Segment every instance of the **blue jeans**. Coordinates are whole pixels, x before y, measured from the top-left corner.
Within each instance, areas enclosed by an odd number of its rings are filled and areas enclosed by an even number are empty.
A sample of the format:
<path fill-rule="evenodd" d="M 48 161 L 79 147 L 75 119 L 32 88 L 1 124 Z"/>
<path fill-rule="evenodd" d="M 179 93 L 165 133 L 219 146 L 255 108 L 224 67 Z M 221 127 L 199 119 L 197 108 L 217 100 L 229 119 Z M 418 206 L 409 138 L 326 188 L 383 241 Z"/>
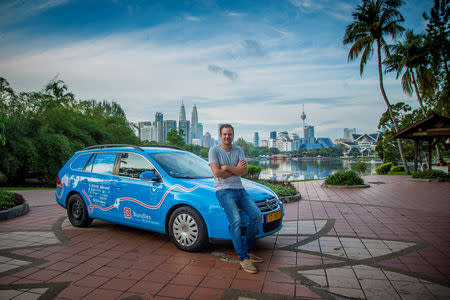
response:
<path fill-rule="evenodd" d="M 218 199 L 228 218 L 231 237 L 234 247 L 241 261 L 245 259 L 249 258 L 248 253 L 252 253 L 257 232 L 258 227 L 262 219 L 262 213 L 245 189 L 223 189 L 216 191 L 217 200 Z M 249 217 L 249 223 L 246 232 L 245 241 L 241 235 L 241 226 L 242 222 L 240 217 L 239 208 L 245 212 Z"/>

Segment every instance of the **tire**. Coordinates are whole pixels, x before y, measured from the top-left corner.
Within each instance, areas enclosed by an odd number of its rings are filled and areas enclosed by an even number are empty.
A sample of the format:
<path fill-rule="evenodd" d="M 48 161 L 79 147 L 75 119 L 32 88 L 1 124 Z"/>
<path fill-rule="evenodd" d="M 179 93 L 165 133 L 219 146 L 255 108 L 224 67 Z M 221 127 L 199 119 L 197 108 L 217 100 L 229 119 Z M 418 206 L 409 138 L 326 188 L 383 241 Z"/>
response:
<path fill-rule="evenodd" d="M 194 209 L 187 206 L 177 208 L 171 215 L 168 223 L 169 231 L 169 235 L 173 243 L 180 249 L 185 251 L 194 252 L 199 251 L 207 245 L 208 238 L 206 226 L 200 214 Z"/>
<path fill-rule="evenodd" d="M 67 208 L 67 212 L 68 218 L 70 222 L 73 226 L 80 227 L 87 227 L 92 223 L 93 219 L 88 216 L 87 209 L 84 201 L 79 194 L 73 194 L 68 201 Z"/>

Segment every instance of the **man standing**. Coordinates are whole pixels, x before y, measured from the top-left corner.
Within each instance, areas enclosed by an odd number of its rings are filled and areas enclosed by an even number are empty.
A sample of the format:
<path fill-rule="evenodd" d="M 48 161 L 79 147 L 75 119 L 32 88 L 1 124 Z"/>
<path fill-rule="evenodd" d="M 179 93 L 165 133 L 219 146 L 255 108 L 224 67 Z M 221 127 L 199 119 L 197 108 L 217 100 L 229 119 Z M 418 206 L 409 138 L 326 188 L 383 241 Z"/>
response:
<path fill-rule="evenodd" d="M 248 167 L 243 150 L 239 147 L 232 144 L 234 136 L 234 128 L 229 124 L 223 124 L 219 130 L 222 141 L 220 145 L 212 147 L 209 152 L 209 163 L 215 178 L 216 195 L 219 202 L 228 217 L 230 233 L 234 247 L 239 257 L 241 266 L 246 272 L 253 273 L 257 273 L 257 269 L 253 264 L 253 262 L 261 263 L 265 260 L 253 254 L 253 249 L 257 230 L 262 218 L 262 214 L 259 209 L 244 188 L 241 181 L 241 175 L 246 175 L 248 171 Z M 245 240 L 241 235 L 241 227 L 242 223 L 239 211 L 239 209 L 243 210 L 249 216 L 249 223 L 246 229 Z"/>

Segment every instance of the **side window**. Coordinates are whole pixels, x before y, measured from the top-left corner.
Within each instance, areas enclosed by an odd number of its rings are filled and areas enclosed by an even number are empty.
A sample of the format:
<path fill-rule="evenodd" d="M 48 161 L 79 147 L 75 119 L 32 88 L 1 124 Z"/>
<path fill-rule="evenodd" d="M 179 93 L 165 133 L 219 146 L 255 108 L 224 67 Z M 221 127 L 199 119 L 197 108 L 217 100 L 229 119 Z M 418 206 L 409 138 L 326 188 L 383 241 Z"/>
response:
<path fill-rule="evenodd" d="M 92 169 L 92 172 L 95 173 L 104 174 L 108 174 L 112 175 L 117 153 L 107 152 L 109 153 L 97 153 L 94 162 Z"/>
<path fill-rule="evenodd" d="M 85 153 L 80 155 L 72 162 L 71 167 L 71 169 L 77 171 L 81 171 L 83 170 L 92 154 L 90 153 Z"/>
<path fill-rule="evenodd" d="M 138 178 L 141 173 L 145 171 L 153 171 L 154 168 L 143 156 L 132 153 L 121 153 L 118 175 L 128 177 L 134 178 Z"/>

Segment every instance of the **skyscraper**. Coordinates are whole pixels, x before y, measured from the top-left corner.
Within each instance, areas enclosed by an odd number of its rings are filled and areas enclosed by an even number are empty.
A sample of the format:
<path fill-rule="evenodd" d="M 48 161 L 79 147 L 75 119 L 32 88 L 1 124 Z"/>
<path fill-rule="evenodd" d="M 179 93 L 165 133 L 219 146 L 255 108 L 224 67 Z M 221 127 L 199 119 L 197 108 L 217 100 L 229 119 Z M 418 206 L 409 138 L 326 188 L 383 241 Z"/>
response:
<path fill-rule="evenodd" d="M 192 110 L 191 121 L 191 139 L 197 139 L 199 138 L 198 131 L 198 114 L 197 109 L 195 103 L 194 106 Z"/>
<path fill-rule="evenodd" d="M 155 123 L 157 122 L 161 122 L 162 124 L 163 120 L 163 114 L 160 112 L 156 112 L 155 115 Z"/>
<path fill-rule="evenodd" d="M 165 143 L 167 140 L 167 135 L 171 130 L 175 130 L 177 129 L 177 125 L 176 120 L 164 120 L 163 123 L 163 127 L 164 135 L 163 133 L 164 141 Z"/>
<path fill-rule="evenodd" d="M 190 122 L 186 120 L 186 116 L 185 109 L 183 101 L 182 102 L 180 109 L 179 116 L 178 130 L 182 130 L 183 132 L 183 137 L 185 142 L 188 143 L 190 142 Z"/>
<path fill-rule="evenodd" d="M 276 139 L 277 135 L 277 132 L 275 131 L 271 131 L 269 137 L 269 139 Z"/>
<path fill-rule="evenodd" d="M 258 148 L 259 146 L 259 133 L 257 132 L 255 132 L 254 135 L 253 143 L 254 147 Z"/>
<path fill-rule="evenodd" d="M 202 123 L 198 123 L 198 129 L 197 133 L 198 139 L 199 137 L 202 141 L 203 143 L 203 127 Z"/>
<path fill-rule="evenodd" d="M 314 134 L 314 126 L 304 126 L 304 137 L 306 141 L 306 143 L 315 143 Z"/>
<path fill-rule="evenodd" d="M 352 135 L 355 134 L 356 134 L 356 128 L 344 128 L 344 137 L 342 138 L 347 139 L 352 139 Z"/>
<path fill-rule="evenodd" d="M 209 148 L 212 146 L 211 143 L 211 136 L 209 132 L 206 132 L 203 136 L 203 145 L 204 147 Z"/>
<path fill-rule="evenodd" d="M 160 112 L 156 112 L 155 115 L 155 120 L 154 125 L 157 129 L 157 141 L 160 142 L 164 142 L 165 140 L 164 132 L 163 127 L 163 114 Z"/>

